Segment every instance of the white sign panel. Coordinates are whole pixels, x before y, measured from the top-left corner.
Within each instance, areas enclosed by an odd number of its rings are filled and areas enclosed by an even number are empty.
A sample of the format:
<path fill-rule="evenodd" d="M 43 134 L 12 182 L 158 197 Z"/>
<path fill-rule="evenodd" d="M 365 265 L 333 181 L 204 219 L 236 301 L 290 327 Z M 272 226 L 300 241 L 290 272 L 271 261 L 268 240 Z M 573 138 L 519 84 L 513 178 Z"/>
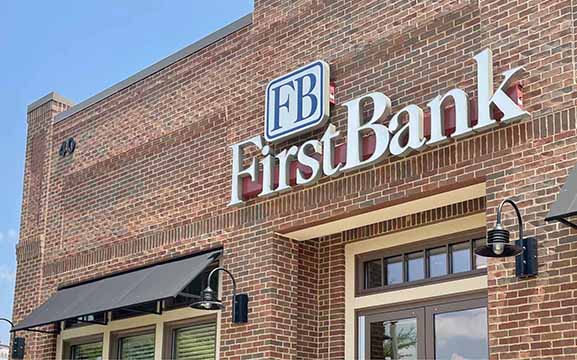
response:
<path fill-rule="evenodd" d="M 319 60 L 298 69 L 271 81 L 267 87 L 266 92 L 265 121 L 265 139 L 269 142 L 280 141 L 320 126 L 328 119 L 329 111 L 329 67 L 327 63 Z"/>

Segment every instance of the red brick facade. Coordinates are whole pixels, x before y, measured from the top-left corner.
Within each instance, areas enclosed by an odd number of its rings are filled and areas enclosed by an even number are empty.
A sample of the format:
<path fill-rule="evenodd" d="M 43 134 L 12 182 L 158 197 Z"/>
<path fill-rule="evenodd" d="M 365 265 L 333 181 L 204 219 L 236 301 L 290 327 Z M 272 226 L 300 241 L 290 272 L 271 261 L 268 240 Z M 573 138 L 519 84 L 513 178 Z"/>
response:
<path fill-rule="evenodd" d="M 543 221 L 569 171 L 577 162 L 575 61 L 577 8 L 569 0 L 511 1 L 502 0 L 384 1 L 256 0 L 252 24 L 54 124 L 53 117 L 69 105 L 50 100 L 29 113 L 24 194 L 14 312 L 16 322 L 48 298 L 59 286 L 218 246 L 225 248 L 222 263 L 237 276 L 239 290 L 251 295 L 250 320 L 246 325 L 232 325 L 224 315 L 221 336 L 221 359 L 344 359 L 344 244 L 376 233 L 388 232 L 474 211 L 485 211 L 492 224 L 496 207 L 504 197 L 513 196 L 523 211 L 527 234 L 539 238 L 539 276 L 530 280 L 516 280 L 513 260 L 491 260 L 489 268 L 489 335 L 491 359 L 577 359 L 577 237 L 569 228 Z M 323 59 L 330 64 L 338 104 L 375 90 L 389 95 L 395 111 L 412 102 L 423 107 L 434 96 L 456 87 L 475 94 L 475 55 L 487 47 L 493 50 L 496 82 L 501 71 L 520 65 L 529 71 L 523 79 L 525 109 L 531 113 L 529 120 L 504 126 L 402 158 L 389 158 L 373 167 L 334 178 L 324 178 L 315 186 L 296 189 L 270 199 L 252 199 L 241 207 L 226 207 L 230 197 L 231 145 L 263 132 L 264 90 L 269 80 L 314 60 Z M 486 182 L 487 198 L 459 208 L 441 210 L 435 214 L 410 217 L 301 243 L 276 235 L 279 230 L 311 223 L 471 182 Z M 47 359 L 55 357 L 55 336 L 27 333 L 28 359 Z M 344 132 L 347 109 L 337 105 L 332 108 L 330 121 Z M 71 136 L 78 142 L 73 156 L 58 156 L 60 143 Z M 320 130 L 305 138 L 320 137 Z M 232 284 L 224 282 L 225 295 Z M 303 142 L 304 136 L 290 142 Z"/>

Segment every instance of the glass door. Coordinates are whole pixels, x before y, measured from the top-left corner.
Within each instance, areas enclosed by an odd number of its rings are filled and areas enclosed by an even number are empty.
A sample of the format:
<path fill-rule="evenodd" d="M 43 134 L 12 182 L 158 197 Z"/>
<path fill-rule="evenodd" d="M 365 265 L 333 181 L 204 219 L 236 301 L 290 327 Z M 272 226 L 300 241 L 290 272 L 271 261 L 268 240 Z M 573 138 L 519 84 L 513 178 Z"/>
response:
<path fill-rule="evenodd" d="M 395 312 L 391 312 L 368 316 L 364 319 L 365 323 L 365 349 L 364 353 L 367 358 L 378 360 L 421 359 L 425 357 L 424 326 L 424 309 L 420 308 Z"/>
<path fill-rule="evenodd" d="M 427 354 L 434 354 L 434 359 L 447 360 L 457 359 L 459 360 L 488 359 L 488 331 L 486 299 L 474 300 L 426 307 L 427 330 L 426 333 L 431 335 L 427 337 Z"/>
<path fill-rule="evenodd" d="M 406 310 L 374 313 L 358 316 L 359 332 L 359 357 L 364 359 L 379 360 L 410 360 L 415 359 L 458 360 L 471 360 L 488 359 L 488 347 L 487 302 L 485 298 L 464 301 L 433 303 Z"/>

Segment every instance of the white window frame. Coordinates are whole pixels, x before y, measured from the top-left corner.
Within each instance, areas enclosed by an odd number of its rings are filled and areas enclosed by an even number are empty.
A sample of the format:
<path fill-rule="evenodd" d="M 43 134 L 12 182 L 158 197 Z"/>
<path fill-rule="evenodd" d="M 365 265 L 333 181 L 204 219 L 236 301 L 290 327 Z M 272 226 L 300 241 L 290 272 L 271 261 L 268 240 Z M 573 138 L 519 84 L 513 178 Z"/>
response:
<path fill-rule="evenodd" d="M 358 329 L 357 318 L 361 323 L 365 319 L 357 317 L 358 312 L 366 309 L 396 305 L 409 302 L 430 299 L 430 298 L 482 291 L 487 289 L 487 275 L 482 275 L 440 283 L 436 283 L 420 286 L 362 296 L 356 296 L 355 280 L 356 276 L 356 256 L 366 253 L 399 246 L 475 229 L 486 226 L 485 212 L 411 229 L 357 242 L 353 242 L 345 245 L 345 358 L 350 359 L 363 358 L 365 354 L 357 345 L 363 335 Z"/>
<path fill-rule="evenodd" d="M 57 337 L 57 359 L 63 359 L 66 344 L 73 343 L 84 338 L 90 338 L 98 336 L 102 336 L 103 350 L 103 359 L 108 358 L 113 347 L 112 343 L 115 333 L 121 333 L 134 329 L 155 327 L 155 360 L 162 360 L 163 356 L 165 336 L 164 332 L 167 324 L 188 319 L 192 320 L 196 318 L 206 318 L 211 315 L 215 318 L 217 328 L 216 341 L 216 359 L 219 360 L 220 346 L 221 311 L 206 311 L 194 309 L 187 307 L 178 309 L 166 311 L 159 315 L 152 314 L 133 317 L 113 321 L 109 321 L 107 325 L 89 325 L 67 329 L 64 329 Z"/>

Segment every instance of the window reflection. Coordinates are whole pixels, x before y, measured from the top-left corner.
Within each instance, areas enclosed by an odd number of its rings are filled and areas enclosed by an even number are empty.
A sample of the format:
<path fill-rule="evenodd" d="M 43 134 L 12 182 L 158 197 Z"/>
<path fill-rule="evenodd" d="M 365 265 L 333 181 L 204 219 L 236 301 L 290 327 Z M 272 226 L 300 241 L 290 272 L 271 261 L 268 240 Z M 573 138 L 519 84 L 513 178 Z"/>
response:
<path fill-rule="evenodd" d="M 442 247 L 429 250 L 429 261 L 430 277 L 442 276 L 447 274 L 447 255 L 445 247 Z"/>
<path fill-rule="evenodd" d="M 371 261 L 365 263 L 365 288 L 373 288 L 382 286 L 382 263 L 380 259 Z"/>
<path fill-rule="evenodd" d="M 435 332 L 434 336 L 435 342 L 435 358 L 438 360 L 455 360 L 484 359 L 488 359 L 487 318 L 487 313 L 486 308 L 473 309 L 439 314 L 434 315 Z"/>
<path fill-rule="evenodd" d="M 387 285 L 402 283 L 403 281 L 403 260 L 402 256 L 399 256 L 386 259 L 387 265 Z"/>
<path fill-rule="evenodd" d="M 424 279 L 425 275 L 424 262 L 423 252 L 412 253 L 407 255 L 408 267 L 408 281 L 412 281 Z"/>
<path fill-rule="evenodd" d="M 452 272 L 455 273 L 466 272 L 471 270 L 470 259 L 470 245 L 468 241 L 463 243 L 455 244 L 451 246 L 452 250 Z"/>
<path fill-rule="evenodd" d="M 155 343 L 154 332 L 149 334 L 138 335 L 125 337 L 119 340 L 119 355 L 121 359 L 127 359 L 150 360 L 154 359 L 155 353 Z"/>
<path fill-rule="evenodd" d="M 388 360 L 407 359 L 417 359 L 417 320 L 414 318 L 407 319 L 370 323 L 370 359 Z"/>
<path fill-rule="evenodd" d="M 88 343 L 73 345 L 70 351 L 70 358 L 73 360 L 102 360 L 102 342 L 95 342 L 93 343 Z"/>
<path fill-rule="evenodd" d="M 483 269 L 487 267 L 487 260 L 488 258 L 482 256 L 476 255 L 475 256 L 475 269 Z M 486 240 L 484 239 L 481 239 L 474 241 L 474 248 L 477 248 L 481 246 L 486 244 Z"/>

